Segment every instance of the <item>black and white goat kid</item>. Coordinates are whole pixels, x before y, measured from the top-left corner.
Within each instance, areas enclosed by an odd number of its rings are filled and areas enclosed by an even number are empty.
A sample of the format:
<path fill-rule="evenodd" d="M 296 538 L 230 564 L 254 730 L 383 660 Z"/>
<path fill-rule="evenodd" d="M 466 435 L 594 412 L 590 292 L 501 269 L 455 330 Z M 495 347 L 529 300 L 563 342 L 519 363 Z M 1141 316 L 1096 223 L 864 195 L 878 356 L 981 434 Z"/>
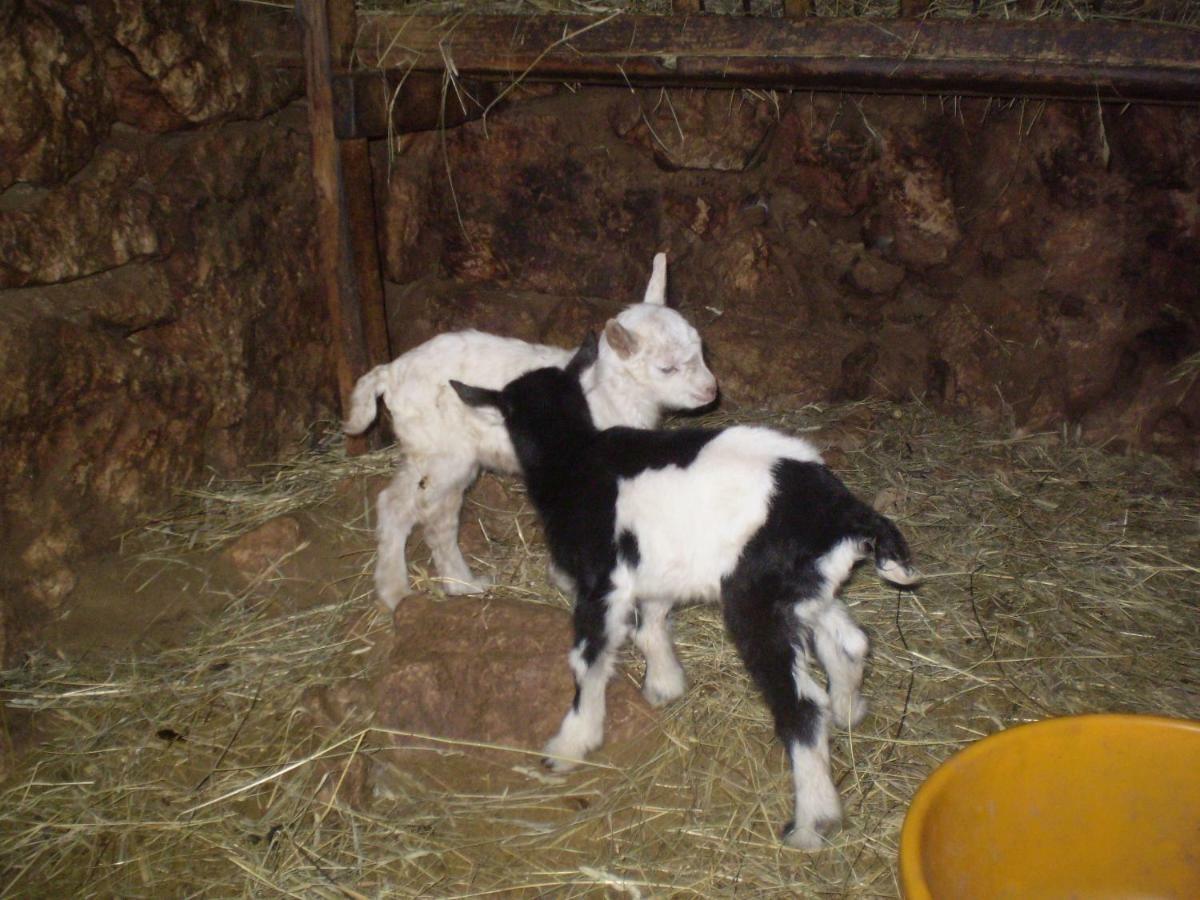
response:
<path fill-rule="evenodd" d="M 578 379 L 597 353 L 594 336 L 585 343 L 566 368 L 545 368 L 526 373 L 498 391 L 451 382 L 456 392 L 469 406 L 500 411 L 541 519 L 555 568 L 575 588 L 574 643 L 568 659 L 576 680 L 576 696 L 556 736 L 545 746 L 549 766 L 564 771 L 602 744 L 606 686 L 619 649 L 629 633 L 647 661 L 643 695 L 658 706 L 682 695 L 686 682 L 669 635 L 667 616 L 677 602 L 720 599 L 728 632 L 773 714 L 777 733 L 789 756 L 794 780 L 795 814 L 783 837 L 793 847 L 815 849 L 841 821 L 841 806 L 829 769 L 827 719 L 847 728 L 861 720 L 866 708 L 859 692 L 869 642 L 836 595 L 858 560 L 871 553 L 880 576 L 899 585 L 915 582 L 906 542 L 892 522 L 854 497 L 806 441 L 764 428 L 653 430 L 595 427 Z M 814 654 L 828 674 L 828 693 L 809 673 L 807 663 Z"/>

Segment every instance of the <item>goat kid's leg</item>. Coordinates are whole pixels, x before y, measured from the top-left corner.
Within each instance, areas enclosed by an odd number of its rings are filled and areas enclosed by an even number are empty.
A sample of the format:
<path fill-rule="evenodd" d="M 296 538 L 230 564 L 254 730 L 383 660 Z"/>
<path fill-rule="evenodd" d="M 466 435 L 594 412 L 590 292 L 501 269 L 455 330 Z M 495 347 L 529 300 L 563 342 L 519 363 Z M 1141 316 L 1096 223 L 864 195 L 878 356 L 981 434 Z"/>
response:
<path fill-rule="evenodd" d="M 645 698 L 653 706 L 662 706 L 682 696 L 686 689 L 686 676 L 675 654 L 669 630 L 668 616 L 672 607 L 670 603 L 646 601 L 640 604 L 638 624 L 632 639 L 646 660 L 646 671 L 642 690 Z"/>
<path fill-rule="evenodd" d="M 394 610 L 402 599 L 411 592 L 405 552 L 407 539 L 418 518 L 417 492 L 422 476 L 419 468 L 407 460 L 388 486 L 378 494 L 376 509 L 376 534 L 378 546 L 374 578 L 377 594 L 388 609 Z"/>
<path fill-rule="evenodd" d="M 633 606 L 631 598 L 610 595 L 577 599 L 575 610 L 575 643 L 567 658 L 575 678 L 575 697 L 557 733 L 543 748 L 546 766 L 555 771 L 569 771 L 590 752 L 602 745 L 606 704 L 606 686 L 615 666 L 616 655 L 629 633 L 629 620 Z"/>
<path fill-rule="evenodd" d="M 868 707 L 860 691 L 869 643 L 866 635 L 853 620 L 849 612 L 840 601 L 834 600 L 817 617 L 812 624 L 816 654 L 828 678 L 830 706 L 834 723 L 840 727 L 848 729 L 858 725 L 866 715 Z"/>
<path fill-rule="evenodd" d="M 810 850 L 825 846 L 825 836 L 839 830 L 842 815 L 840 800 L 830 773 L 827 733 L 828 695 L 808 673 L 808 626 L 755 594 L 754 587 L 731 589 L 726 592 L 724 610 L 726 623 L 745 666 L 761 692 L 773 716 L 776 732 L 787 752 L 792 769 L 795 800 L 794 819 L 783 829 L 782 840 L 791 847 Z"/>
<path fill-rule="evenodd" d="M 548 564 L 548 578 L 551 584 L 564 594 L 568 596 L 574 596 L 576 589 L 575 582 L 573 578 L 552 561 Z"/>
<path fill-rule="evenodd" d="M 785 828 L 782 836 L 785 844 L 798 849 L 815 850 L 824 847 L 828 837 L 840 829 L 842 818 L 840 798 L 831 776 L 827 728 L 827 715 L 828 698 L 820 686 L 808 673 L 805 659 L 797 658 L 794 676 L 799 727 L 785 741 L 792 772 L 795 797 L 794 819 Z"/>
<path fill-rule="evenodd" d="M 425 541 L 429 547 L 444 591 L 451 596 L 481 593 L 491 587 L 491 579 L 473 573 L 462 554 L 458 541 L 461 508 L 465 493 L 478 474 L 478 466 L 473 457 L 444 456 L 429 459 L 424 467 L 425 471 L 419 490 L 420 513 Z"/>

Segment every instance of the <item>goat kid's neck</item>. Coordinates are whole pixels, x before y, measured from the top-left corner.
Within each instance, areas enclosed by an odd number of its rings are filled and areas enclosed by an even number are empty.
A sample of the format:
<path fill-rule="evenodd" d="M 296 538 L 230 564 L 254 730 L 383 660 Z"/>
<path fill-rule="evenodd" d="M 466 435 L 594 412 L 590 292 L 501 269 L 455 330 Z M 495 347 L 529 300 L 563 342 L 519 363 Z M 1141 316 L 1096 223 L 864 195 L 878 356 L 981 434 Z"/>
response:
<path fill-rule="evenodd" d="M 613 364 L 602 356 L 593 367 L 585 391 L 594 421 L 599 430 L 618 424 L 638 428 L 652 428 L 657 426 L 661 419 L 661 411 L 657 403 L 634 376 L 622 367 Z"/>

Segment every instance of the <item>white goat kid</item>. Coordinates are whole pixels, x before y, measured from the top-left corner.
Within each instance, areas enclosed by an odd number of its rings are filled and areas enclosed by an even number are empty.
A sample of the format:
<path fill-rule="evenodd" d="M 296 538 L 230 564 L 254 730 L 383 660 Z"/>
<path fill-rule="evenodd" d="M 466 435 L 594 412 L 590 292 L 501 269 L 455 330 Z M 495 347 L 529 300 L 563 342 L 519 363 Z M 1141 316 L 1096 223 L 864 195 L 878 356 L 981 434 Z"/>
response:
<path fill-rule="evenodd" d="M 462 404 L 448 385 L 452 379 L 497 390 L 528 370 L 567 364 L 574 351 L 469 330 L 440 335 L 364 375 L 356 384 L 344 430 L 351 435 L 363 432 L 376 417 L 376 398 L 382 396 L 390 414 L 393 430 L 404 451 L 404 462 L 388 487 L 379 494 L 377 506 L 378 555 L 374 579 L 379 598 L 392 610 L 410 591 L 405 549 L 411 530 L 420 524 L 445 591 L 451 595 L 483 592 L 491 582 L 473 573 L 458 546 L 459 519 L 464 493 L 483 468 L 514 475 L 520 469 L 504 424 Z M 666 307 L 666 256 L 657 253 L 642 303 L 628 307 L 606 324 L 595 364 L 581 378 L 593 419 L 602 426 L 654 427 L 667 409 L 698 409 L 716 400 L 718 384 L 704 362 L 699 334 L 680 314 Z"/>

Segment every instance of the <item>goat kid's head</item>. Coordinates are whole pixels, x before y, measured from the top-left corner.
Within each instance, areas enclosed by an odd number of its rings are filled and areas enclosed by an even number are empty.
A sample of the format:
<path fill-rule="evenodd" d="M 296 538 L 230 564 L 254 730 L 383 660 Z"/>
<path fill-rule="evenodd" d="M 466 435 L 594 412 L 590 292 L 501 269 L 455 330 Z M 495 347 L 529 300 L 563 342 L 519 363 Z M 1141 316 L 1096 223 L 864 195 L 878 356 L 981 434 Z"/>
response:
<path fill-rule="evenodd" d="M 579 381 L 581 374 L 596 362 L 598 354 L 598 342 L 594 333 L 590 333 L 565 368 L 549 367 L 526 372 L 500 390 L 476 387 L 451 379 L 450 385 L 464 403 L 476 409 L 498 411 L 514 438 L 518 433 L 550 436 L 572 424 L 590 429 L 594 428 L 585 395 Z"/>
<path fill-rule="evenodd" d="M 698 333 L 681 315 L 666 306 L 666 254 L 660 252 L 654 256 L 653 269 L 642 303 L 630 306 L 606 323 L 599 351 L 601 363 L 609 370 L 619 369 L 636 382 L 657 402 L 660 409 L 696 409 L 712 403 L 717 397 L 717 381 L 704 362 L 702 344 Z"/>

